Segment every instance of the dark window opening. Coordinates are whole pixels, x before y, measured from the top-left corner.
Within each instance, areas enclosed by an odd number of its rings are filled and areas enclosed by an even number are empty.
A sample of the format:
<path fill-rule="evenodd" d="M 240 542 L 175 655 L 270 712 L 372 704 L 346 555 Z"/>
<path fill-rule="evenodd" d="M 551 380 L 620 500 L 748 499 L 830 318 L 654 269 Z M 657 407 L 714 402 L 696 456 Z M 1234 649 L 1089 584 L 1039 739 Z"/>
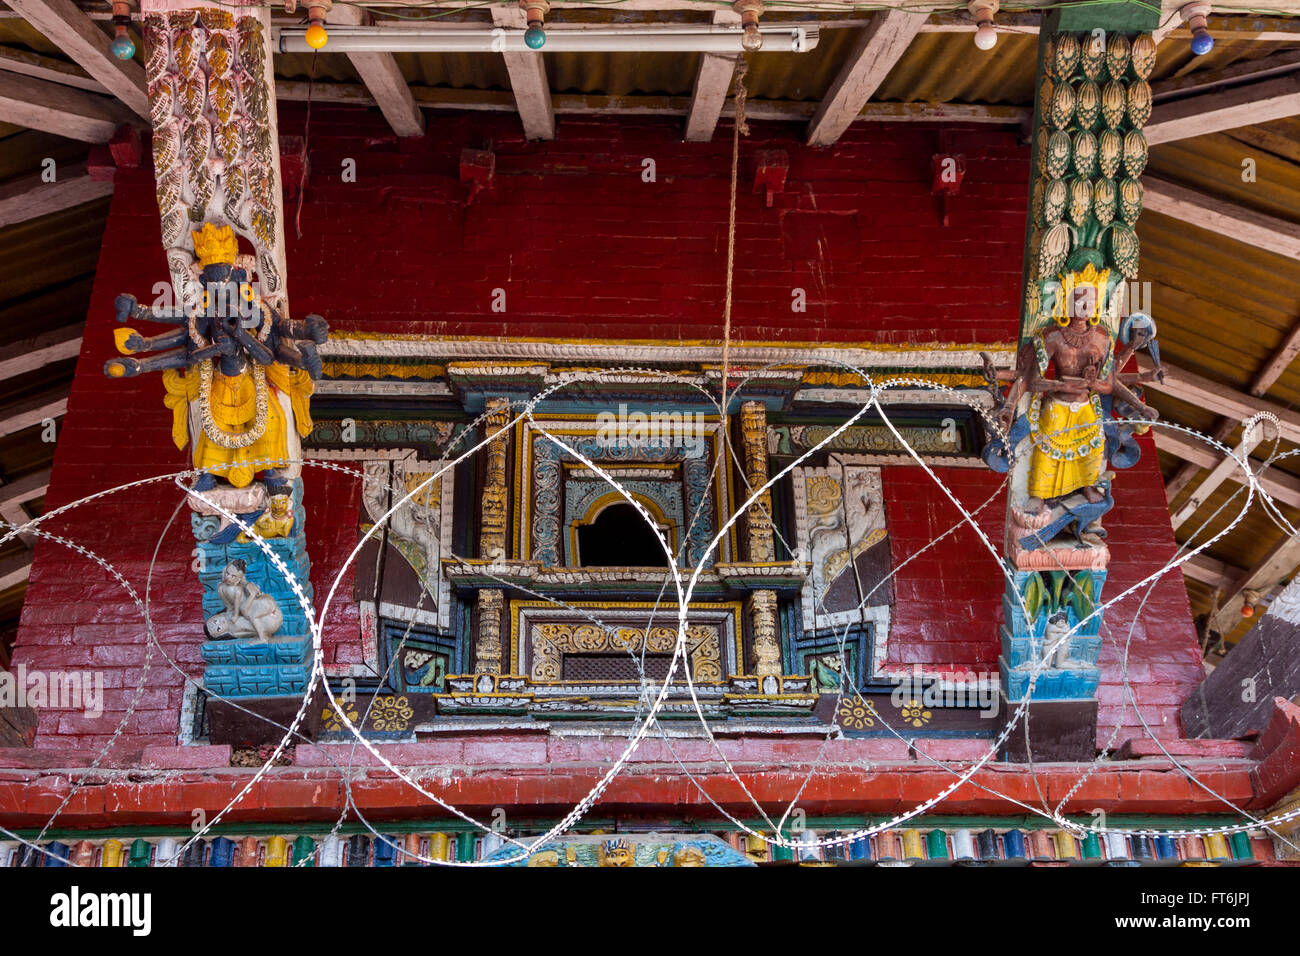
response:
<path fill-rule="evenodd" d="M 629 503 L 616 503 L 605 508 L 590 525 L 580 525 L 577 530 L 580 567 L 669 567 L 668 558 L 659 540 L 642 515 Z"/>

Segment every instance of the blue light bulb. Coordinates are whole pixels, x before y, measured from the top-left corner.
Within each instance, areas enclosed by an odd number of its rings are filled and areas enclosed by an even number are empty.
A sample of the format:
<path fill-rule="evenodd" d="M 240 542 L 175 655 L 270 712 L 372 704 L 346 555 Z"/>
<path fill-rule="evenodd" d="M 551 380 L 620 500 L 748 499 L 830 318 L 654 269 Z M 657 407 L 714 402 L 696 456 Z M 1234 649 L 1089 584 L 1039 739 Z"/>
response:
<path fill-rule="evenodd" d="M 546 39 L 546 35 L 544 29 L 539 25 L 535 24 L 528 27 L 524 34 L 524 43 L 531 49 L 536 50 L 540 49 L 545 45 Z"/>
<path fill-rule="evenodd" d="M 115 36 L 111 44 L 110 48 L 113 55 L 120 60 L 130 60 L 134 57 L 136 50 L 135 44 L 130 36 L 127 32 L 122 31 Z"/>
<path fill-rule="evenodd" d="M 1199 56 L 1209 52 L 1214 47 L 1214 40 L 1206 28 L 1202 28 L 1195 31 L 1191 43 L 1191 48 L 1194 54 Z"/>

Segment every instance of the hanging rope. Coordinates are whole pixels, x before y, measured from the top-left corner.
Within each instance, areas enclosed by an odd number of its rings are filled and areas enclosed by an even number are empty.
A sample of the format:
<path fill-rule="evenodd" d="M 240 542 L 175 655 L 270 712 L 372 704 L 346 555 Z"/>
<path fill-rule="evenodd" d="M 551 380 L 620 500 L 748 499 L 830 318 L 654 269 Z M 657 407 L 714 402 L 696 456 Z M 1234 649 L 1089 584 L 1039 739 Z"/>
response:
<path fill-rule="evenodd" d="M 737 194 L 739 139 L 741 135 L 749 136 L 749 130 L 745 120 L 745 104 L 747 93 L 744 78 L 748 69 L 747 56 L 742 55 L 737 64 L 735 78 L 733 137 L 729 206 L 726 281 L 725 286 L 721 398 L 721 414 L 725 422 L 728 412 L 728 400 L 727 396 L 730 367 L 731 316 L 734 278 L 736 200 Z M 726 442 L 727 430 L 724 426 L 723 433 Z"/>

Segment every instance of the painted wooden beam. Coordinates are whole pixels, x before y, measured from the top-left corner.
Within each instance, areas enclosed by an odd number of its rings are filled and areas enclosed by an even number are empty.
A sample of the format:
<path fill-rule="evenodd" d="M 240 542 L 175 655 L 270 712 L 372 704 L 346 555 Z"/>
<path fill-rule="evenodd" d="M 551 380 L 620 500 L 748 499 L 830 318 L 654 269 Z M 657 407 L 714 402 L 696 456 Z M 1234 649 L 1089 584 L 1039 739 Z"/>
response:
<path fill-rule="evenodd" d="M 1300 413 L 1273 402 L 1248 394 L 1164 362 L 1166 381 L 1145 383 L 1144 387 L 1165 393 L 1184 401 L 1216 411 L 1225 416 L 1241 421 L 1248 419 L 1258 412 L 1267 410 L 1278 417 L 1284 440 L 1300 444 Z M 1145 370 L 1152 367 L 1151 360 L 1143 353 L 1138 358 L 1139 367 Z"/>
<path fill-rule="evenodd" d="M 509 75 L 517 109 L 527 140 L 552 140 L 555 136 L 555 116 L 544 62 L 541 52 L 503 52 L 502 56 Z M 524 12 L 517 7 L 510 8 L 492 8 L 493 25 L 510 28 L 525 27 Z"/>
<path fill-rule="evenodd" d="M 91 143 L 107 143 L 119 126 L 134 117 L 114 100 L 69 87 L 9 72 L 0 72 L 0 121 Z"/>
<path fill-rule="evenodd" d="M 48 419 L 57 419 L 66 413 L 68 397 L 64 396 L 54 399 L 43 397 L 12 405 L 0 410 L 0 438 L 39 424 Z"/>
<path fill-rule="evenodd" d="M 860 122 L 977 123 L 993 125 L 1017 126 L 1032 114 L 1028 107 L 951 103 L 869 103 L 854 120 Z M 552 98 L 553 110 L 556 115 L 594 115 L 687 116 L 691 106 L 691 97 L 646 95 L 614 96 L 599 94 L 555 94 Z M 471 110 L 515 112 L 516 104 L 513 94 L 501 91 L 471 90 L 413 87 L 412 94 L 419 107 L 430 109 Z M 817 103 L 797 101 L 749 99 L 746 104 L 746 117 L 753 120 L 795 121 L 811 119 L 818 107 Z M 316 82 L 311 93 L 313 101 L 367 106 L 376 104 L 362 84 L 328 83 Z M 285 101 L 302 102 L 308 98 L 308 84 L 304 81 L 282 81 L 276 83 L 277 98 Z M 727 102 L 720 114 L 726 119 L 734 116 L 734 104 Z"/>
<path fill-rule="evenodd" d="M 1203 553 L 1192 556 L 1180 566 L 1185 577 L 1223 591 L 1231 590 L 1245 574 L 1244 570 Z"/>
<path fill-rule="evenodd" d="M 835 143 L 856 118 L 902 56 L 926 21 L 926 16 L 896 9 L 876 13 L 869 26 L 862 30 L 844 65 L 822 101 L 808 128 L 806 140 L 810 146 L 827 146 Z"/>
<path fill-rule="evenodd" d="M 1202 70 L 1160 81 L 1152 84 L 1153 99 L 1158 104 L 1171 99 L 1276 77 L 1295 71 L 1300 65 L 1300 51 L 1288 50 L 1262 57 L 1238 62 L 1217 70 Z M 1300 40 L 1300 32 L 1295 39 Z"/>
<path fill-rule="evenodd" d="M 1143 131 L 1148 144 L 1153 145 L 1271 121 L 1300 114 L 1300 73 L 1233 87 L 1224 91 L 1199 94 L 1155 105 L 1150 120 Z"/>
<path fill-rule="evenodd" d="M 1244 436 L 1235 448 L 1233 456 L 1225 456 L 1217 462 L 1207 475 L 1183 504 L 1171 517 L 1172 527 L 1176 530 L 1184 524 L 1210 497 L 1223 483 L 1234 478 L 1240 483 L 1245 477 L 1241 470 L 1243 462 L 1249 467 L 1250 455 L 1262 440 L 1266 425 L 1261 425 L 1251 430 L 1251 435 Z"/>
<path fill-rule="evenodd" d="M 1191 466 L 1194 470 L 1214 468 L 1222 461 L 1221 454 L 1206 444 L 1184 433 L 1161 428 L 1157 425 L 1152 431 L 1159 450 L 1180 459 Z M 1266 471 L 1260 481 L 1262 489 L 1279 502 L 1300 509 L 1300 479 L 1273 467 Z M 1236 470 L 1229 473 L 1228 480 L 1238 482 L 1244 478 L 1239 467 L 1233 465 Z M 1250 463 L 1253 470 L 1259 467 L 1261 462 L 1252 459 Z"/>
<path fill-rule="evenodd" d="M 107 94 L 106 88 L 78 66 L 23 50 L 10 47 L 0 47 L 0 70 L 12 72 L 101 94 Z"/>
<path fill-rule="evenodd" d="M 67 54 L 135 114 L 145 118 L 150 117 L 144 69 L 137 62 L 120 60 L 111 54 L 109 38 L 70 0 L 7 0 L 8 5 Z"/>
<path fill-rule="evenodd" d="M 47 468 L 29 474 L 10 482 L 0 485 L 0 512 L 43 497 L 47 492 L 52 470 Z"/>
<path fill-rule="evenodd" d="M 1294 259 L 1300 259 L 1300 224 L 1257 213 L 1231 202 L 1156 177 L 1146 176 L 1143 180 L 1143 206 L 1146 211 L 1159 213 L 1253 246 Z"/>
<path fill-rule="evenodd" d="M 393 54 L 384 52 L 349 53 L 349 59 L 390 126 L 399 138 L 421 137 L 425 131 L 424 117 L 411 94 L 410 88 L 399 68 Z M 366 17 L 359 7 L 340 4 L 331 9 L 328 22 L 354 26 L 364 24 Z"/>
<path fill-rule="evenodd" d="M 707 142 L 711 140 L 719 118 L 725 105 L 739 56 L 708 53 L 702 53 L 696 74 L 685 129 L 684 139 L 688 142 Z M 737 24 L 741 21 L 739 15 L 733 11 L 714 11 L 713 23 L 717 25 Z"/>
<path fill-rule="evenodd" d="M 113 188 L 112 181 L 93 180 L 87 173 L 84 162 L 55 168 L 55 182 L 46 182 L 41 174 L 21 178 L 0 186 L 0 228 L 42 217 L 111 195 Z"/>
<path fill-rule="evenodd" d="M 76 324 L 67 326 L 6 346 L 6 350 L 10 357 L 0 361 L 0 381 L 39 370 L 52 363 L 76 357 L 80 350 L 83 325 Z"/>

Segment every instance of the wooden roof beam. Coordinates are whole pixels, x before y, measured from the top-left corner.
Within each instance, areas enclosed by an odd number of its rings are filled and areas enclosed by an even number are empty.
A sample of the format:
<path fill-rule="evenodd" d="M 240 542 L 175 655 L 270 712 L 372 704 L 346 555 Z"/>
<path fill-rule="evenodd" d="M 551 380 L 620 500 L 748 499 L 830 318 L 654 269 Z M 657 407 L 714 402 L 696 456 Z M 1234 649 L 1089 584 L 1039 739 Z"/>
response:
<path fill-rule="evenodd" d="M 1143 178 L 1143 206 L 1146 211 L 1159 213 L 1253 246 L 1294 259 L 1300 259 L 1300 225 L 1255 212 L 1233 203 L 1151 176 Z"/>
<path fill-rule="evenodd" d="M 399 68 L 393 54 L 384 52 L 349 53 L 349 59 L 387 121 L 398 137 L 406 138 L 423 136 L 425 132 L 425 121 L 422 113 L 415 103 L 409 86 Z M 367 17 L 360 8 L 348 5 L 336 4 L 329 14 L 329 22 L 353 26 L 362 25 Z"/>
<path fill-rule="evenodd" d="M 541 52 L 503 52 L 502 56 L 509 75 L 517 109 L 527 140 L 550 140 L 555 138 L 555 116 L 544 61 Z M 525 26 L 524 11 L 516 7 L 508 8 L 492 7 L 493 25 L 510 28 L 521 28 Z"/>
<path fill-rule="evenodd" d="M 107 91 L 103 85 L 75 65 L 11 47 L 0 47 L 0 71 L 8 71 L 105 95 Z"/>
<path fill-rule="evenodd" d="M 1180 566 L 1185 577 L 1223 591 L 1230 590 L 1244 575 L 1244 570 L 1214 558 L 1202 552 L 1191 557 Z"/>
<path fill-rule="evenodd" d="M 686 142 L 707 142 L 712 139 L 718 120 L 725 105 L 739 56 L 710 53 L 702 53 L 698 66 L 686 122 L 684 138 Z M 740 22 L 740 16 L 733 11 L 720 11 L 714 12 L 713 19 L 714 24 L 735 24 Z"/>
<path fill-rule="evenodd" d="M 1148 144 L 1153 145 L 1271 121 L 1300 114 L 1300 73 L 1289 75 L 1233 87 L 1223 91 L 1198 94 L 1156 105 L 1150 120 L 1143 131 Z"/>
<path fill-rule="evenodd" d="M 133 112 L 146 119 L 150 116 L 144 70 L 137 62 L 119 60 L 111 54 L 109 39 L 72 0 L 7 0 L 8 6 L 18 13 L 47 38 L 61 49 Z"/>
<path fill-rule="evenodd" d="M 1280 542 L 1272 548 L 1265 558 L 1229 589 L 1225 589 L 1225 597 L 1210 619 L 1210 629 L 1224 636 L 1232 631 L 1240 622 L 1240 609 L 1245 599 L 1244 592 L 1249 590 L 1267 593 L 1278 583 L 1291 575 L 1300 563 L 1300 537 L 1284 536 Z"/>
<path fill-rule="evenodd" d="M 48 419 L 57 419 L 67 413 L 67 395 L 56 398 L 42 397 L 15 404 L 0 410 L 0 437 L 4 437 L 42 423 Z"/>
<path fill-rule="evenodd" d="M 83 325 L 77 324 L 63 327 L 10 345 L 5 348 L 13 356 L 0 361 L 0 382 L 41 369 L 50 364 L 77 357 L 80 350 Z"/>
<path fill-rule="evenodd" d="M 46 182 L 41 174 L 24 177 L 0 186 L 0 228 L 45 216 L 111 195 L 113 188 L 113 182 L 92 179 L 83 163 L 67 165 L 57 169 L 55 182 Z"/>
<path fill-rule="evenodd" d="M 835 143 L 855 119 L 903 55 L 927 19 L 926 15 L 893 9 L 875 14 L 869 26 L 863 29 L 845 64 L 831 86 L 809 125 L 806 140 L 810 146 L 827 146 Z"/>
<path fill-rule="evenodd" d="M 1158 449 L 1181 460 L 1191 466 L 1194 472 L 1202 468 L 1214 469 L 1223 458 L 1217 450 L 1183 432 L 1166 429 L 1156 425 L 1152 430 Z M 1270 467 L 1260 480 L 1260 486 L 1272 497 L 1289 506 L 1300 508 L 1300 479 L 1275 467 Z M 1229 481 L 1240 483 L 1244 477 L 1239 466 L 1235 464 L 1227 477 Z M 1252 459 L 1248 462 L 1253 471 L 1261 465 L 1260 461 Z"/>
<path fill-rule="evenodd" d="M 4 512 L 33 500 L 41 499 L 47 492 L 51 476 L 51 469 L 47 468 L 0 485 L 0 512 Z"/>
<path fill-rule="evenodd" d="M 1213 466 L 1209 474 L 1197 487 L 1195 491 L 1171 517 L 1172 527 L 1176 530 L 1190 518 L 1222 484 L 1235 478 L 1239 481 L 1244 477 L 1241 470 L 1243 462 L 1249 467 L 1250 455 L 1262 440 L 1266 425 L 1261 424 L 1255 428 L 1250 436 L 1245 436 L 1233 451 L 1235 456 L 1225 455 Z"/>
<path fill-rule="evenodd" d="M 1168 394 L 1183 401 L 1216 411 L 1225 416 L 1243 422 L 1261 411 L 1272 412 L 1278 419 L 1284 440 L 1300 444 L 1300 413 L 1276 403 L 1248 394 L 1164 362 L 1165 380 L 1146 383 L 1144 387 Z M 1149 356 L 1140 353 L 1138 357 L 1139 367 L 1145 370 L 1153 367 Z"/>
<path fill-rule="evenodd" d="M 114 100 L 61 85 L 9 72 L 0 72 L 0 121 L 90 143 L 107 143 L 117 128 L 133 117 Z"/>
<path fill-rule="evenodd" d="M 0 560 L 0 593 L 26 583 L 29 577 L 32 563 L 32 558 L 30 553 L 16 555 L 6 559 Z"/>

